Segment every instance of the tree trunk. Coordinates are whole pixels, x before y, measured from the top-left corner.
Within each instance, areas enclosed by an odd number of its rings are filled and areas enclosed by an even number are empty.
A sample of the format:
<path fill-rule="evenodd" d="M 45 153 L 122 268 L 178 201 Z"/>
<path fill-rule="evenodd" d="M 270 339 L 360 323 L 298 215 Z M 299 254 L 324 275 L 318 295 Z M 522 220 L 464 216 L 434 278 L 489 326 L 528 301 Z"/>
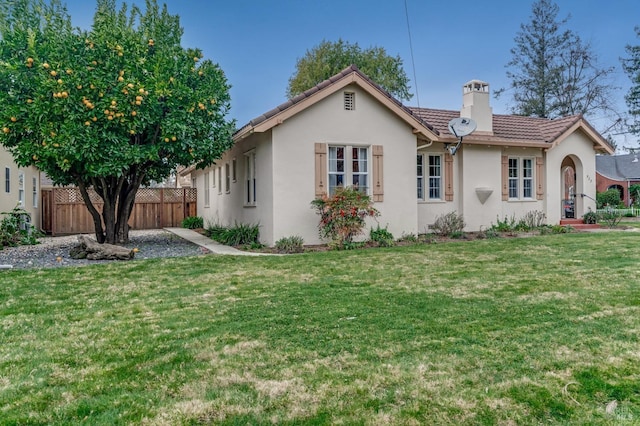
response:
<path fill-rule="evenodd" d="M 73 259 L 81 259 L 85 258 L 91 260 L 128 260 L 133 258 L 135 254 L 135 250 L 119 246 L 106 243 L 101 244 L 82 235 L 78 237 L 79 244 L 71 249 L 70 254 Z"/>

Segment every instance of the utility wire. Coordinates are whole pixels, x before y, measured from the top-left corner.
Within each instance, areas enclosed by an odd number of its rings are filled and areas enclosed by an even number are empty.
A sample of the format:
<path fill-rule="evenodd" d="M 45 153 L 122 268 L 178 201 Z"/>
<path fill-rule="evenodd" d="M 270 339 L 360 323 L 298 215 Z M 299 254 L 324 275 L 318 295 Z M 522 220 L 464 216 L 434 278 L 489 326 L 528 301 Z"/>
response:
<path fill-rule="evenodd" d="M 408 11 L 407 0 L 404 0 L 405 12 L 408 32 L 410 49 L 411 59 L 414 78 L 414 82 L 416 95 L 417 107 L 420 108 L 419 92 L 416 74 L 415 63 L 413 49 L 411 33 L 410 25 L 409 20 L 409 15 Z"/>

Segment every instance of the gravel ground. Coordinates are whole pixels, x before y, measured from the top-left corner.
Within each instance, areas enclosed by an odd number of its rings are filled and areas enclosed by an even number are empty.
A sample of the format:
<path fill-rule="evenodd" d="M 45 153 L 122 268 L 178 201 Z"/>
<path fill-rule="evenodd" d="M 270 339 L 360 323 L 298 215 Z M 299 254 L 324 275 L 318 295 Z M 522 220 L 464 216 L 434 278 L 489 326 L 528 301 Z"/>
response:
<path fill-rule="evenodd" d="M 72 236 L 54 237 L 44 237 L 39 239 L 40 244 L 0 248 L 0 269 L 5 265 L 10 265 L 16 269 L 65 267 L 66 266 L 81 266 L 93 264 L 112 262 L 107 260 L 103 261 L 80 259 L 70 259 L 69 250 L 78 243 L 77 235 Z M 167 231 L 161 230 L 141 230 L 139 231 L 130 231 L 130 240 L 126 247 L 131 248 L 138 248 L 139 252 L 135 254 L 133 261 L 141 259 L 202 255 L 206 250 Z M 95 235 L 90 237 L 95 239 Z"/>

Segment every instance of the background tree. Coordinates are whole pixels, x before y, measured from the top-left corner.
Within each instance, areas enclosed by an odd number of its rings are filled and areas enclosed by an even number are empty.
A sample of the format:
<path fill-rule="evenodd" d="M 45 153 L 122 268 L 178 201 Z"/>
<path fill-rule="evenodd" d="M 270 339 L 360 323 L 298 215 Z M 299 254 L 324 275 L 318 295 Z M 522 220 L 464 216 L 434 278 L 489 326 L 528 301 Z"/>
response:
<path fill-rule="evenodd" d="M 597 111 L 607 111 L 612 109 L 609 99 L 614 88 L 608 81 L 614 72 L 614 67 L 600 68 L 589 44 L 585 43 L 573 32 L 562 28 L 569 19 L 557 20 L 559 8 L 552 0 L 537 0 L 532 7 L 531 22 L 522 25 L 514 40 L 516 45 L 511 50 L 512 59 L 508 64 L 507 76 L 510 80 L 515 104 L 513 112 L 521 115 L 551 118 L 576 114 L 590 115 Z M 500 96 L 506 89 L 496 91 L 496 96 Z"/>
<path fill-rule="evenodd" d="M 630 57 L 622 60 L 623 68 L 631 80 L 632 84 L 627 95 L 626 94 L 625 99 L 629 108 L 629 113 L 633 121 L 629 127 L 630 132 L 636 135 L 640 135 L 640 45 L 627 45 L 626 50 Z M 640 39 L 640 27 L 635 28 L 636 34 Z"/>
<path fill-rule="evenodd" d="M 222 69 L 210 60 L 202 60 L 202 51 L 180 47 L 182 32 L 178 16 L 170 15 L 165 6 L 160 10 L 155 0 L 147 0 L 144 13 L 134 6 L 129 12 L 126 3 L 116 11 L 115 0 L 98 0 L 92 28 L 89 32 L 72 28 L 66 9 L 56 0 L 46 3 L 42 0 L 0 0 L 0 83 L 4 89 L 0 92 L 0 143 L 10 151 L 19 166 L 35 166 L 46 173 L 57 185 L 77 185 L 93 218 L 98 242 L 119 243 L 128 241 L 128 222 L 138 188 L 152 180 L 161 181 L 177 166 L 195 164 L 200 168 L 209 165 L 231 146 L 231 134 L 235 123 L 224 120 L 229 108 L 229 87 Z M 91 187 L 104 203 L 102 215 L 97 210 L 89 193 Z"/>
<path fill-rule="evenodd" d="M 307 51 L 305 55 L 296 62 L 296 70 L 289 80 L 287 91 L 288 98 L 292 98 L 308 89 L 333 76 L 351 65 L 355 65 L 367 76 L 399 100 L 410 100 L 413 95 L 409 91 L 409 80 L 403 68 L 402 60 L 399 56 L 393 57 L 388 55 L 383 47 L 372 47 L 363 50 L 357 44 L 351 44 L 340 39 L 336 42 L 323 41 L 318 45 Z"/>

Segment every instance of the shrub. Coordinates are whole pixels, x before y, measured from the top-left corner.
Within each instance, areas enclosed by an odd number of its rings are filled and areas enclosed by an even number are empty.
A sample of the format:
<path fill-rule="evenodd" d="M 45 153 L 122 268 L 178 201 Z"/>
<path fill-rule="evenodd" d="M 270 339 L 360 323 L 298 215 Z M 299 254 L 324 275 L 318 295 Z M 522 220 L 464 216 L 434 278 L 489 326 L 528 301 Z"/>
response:
<path fill-rule="evenodd" d="M 278 252 L 285 253 L 300 253 L 304 251 L 303 245 L 304 241 L 302 237 L 298 236 L 293 236 L 289 237 L 284 237 L 275 242 L 275 247 Z"/>
<path fill-rule="evenodd" d="M 345 188 L 337 188 L 335 193 L 332 197 L 326 196 L 314 200 L 311 204 L 321 218 L 318 226 L 319 232 L 321 238 L 330 240 L 330 246 L 334 248 L 350 248 L 354 238 L 363 233 L 366 217 L 375 217 L 379 216 L 379 212 L 373 207 L 370 198 L 356 189 L 349 187 Z"/>
<path fill-rule="evenodd" d="M 583 215 L 583 223 L 588 224 L 596 224 L 598 219 L 598 215 L 596 212 L 589 210 L 591 211 L 589 211 Z"/>
<path fill-rule="evenodd" d="M 598 209 L 604 208 L 608 206 L 609 207 L 616 208 L 621 202 L 620 193 L 617 189 L 609 189 L 609 190 L 602 192 L 596 194 L 596 199 Z"/>
<path fill-rule="evenodd" d="M 389 231 L 386 226 L 382 228 L 378 225 L 374 230 L 373 227 L 370 231 L 370 241 L 381 247 L 392 247 L 395 243 L 393 234 Z"/>
<path fill-rule="evenodd" d="M 259 224 L 252 225 L 239 223 L 236 222 L 233 227 L 225 227 L 219 224 L 209 225 L 205 231 L 205 234 L 214 240 L 222 244 L 232 246 L 248 246 L 252 248 L 257 248 L 262 247 L 259 241 Z"/>
<path fill-rule="evenodd" d="M 544 212 L 536 210 L 527 212 L 524 216 L 523 221 L 529 229 L 533 229 L 542 227 L 545 223 L 546 219 L 546 216 Z"/>
<path fill-rule="evenodd" d="M 617 226 L 621 220 L 622 217 L 621 213 L 613 209 L 610 208 L 605 211 L 599 214 L 599 220 L 605 223 L 607 227 L 613 228 Z"/>
<path fill-rule="evenodd" d="M 11 212 L 2 212 L 0 214 L 4 216 L 0 222 L 0 249 L 6 246 L 27 245 L 33 245 L 38 244 L 37 238 L 42 235 L 39 231 L 33 229 L 28 226 L 29 222 L 28 221 L 29 214 L 24 210 L 16 206 Z"/>
<path fill-rule="evenodd" d="M 434 224 L 432 228 L 435 233 L 441 236 L 449 236 L 455 233 L 463 231 L 465 224 L 462 216 L 453 211 L 449 213 L 441 215 L 437 217 Z"/>
<path fill-rule="evenodd" d="M 190 229 L 194 229 L 203 228 L 204 226 L 204 222 L 202 217 L 196 216 L 188 216 L 190 217 L 185 217 L 182 221 L 181 226 L 184 228 Z"/>
<path fill-rule="evenodd" d="M 509 232 L 515 230 L 516 225 L 515 216 L 512 216 L 510 219 L 505 216 L 504 220 L 500 220 L 499 216 L 497 216 L 497 223 L 492 225 L 490 229 L 497 232 Z"/>

